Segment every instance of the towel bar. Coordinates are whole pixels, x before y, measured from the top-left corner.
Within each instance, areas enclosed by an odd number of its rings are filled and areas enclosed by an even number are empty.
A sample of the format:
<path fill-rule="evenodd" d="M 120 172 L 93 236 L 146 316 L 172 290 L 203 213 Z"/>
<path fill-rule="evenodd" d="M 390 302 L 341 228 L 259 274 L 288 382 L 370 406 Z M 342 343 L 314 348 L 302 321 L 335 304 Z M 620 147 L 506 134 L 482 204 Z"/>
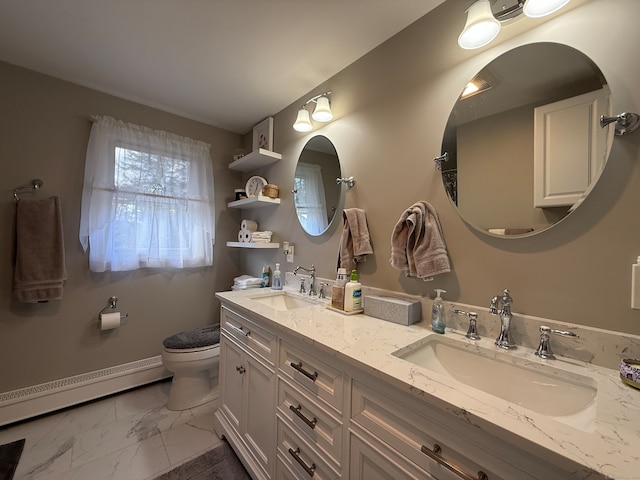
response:
<path fill-rule="evenodd" d="M 19 196 L 18 196 L 21 191 L 26 189 L 33 190 L 37 190 L 42 187 L 44 183 L 42 180 L 38 179 L 34 179 L 28 184 L 22 185 L 13 190 L 13 195 L 16 201 L 16 202 L 20 200 Z"/>

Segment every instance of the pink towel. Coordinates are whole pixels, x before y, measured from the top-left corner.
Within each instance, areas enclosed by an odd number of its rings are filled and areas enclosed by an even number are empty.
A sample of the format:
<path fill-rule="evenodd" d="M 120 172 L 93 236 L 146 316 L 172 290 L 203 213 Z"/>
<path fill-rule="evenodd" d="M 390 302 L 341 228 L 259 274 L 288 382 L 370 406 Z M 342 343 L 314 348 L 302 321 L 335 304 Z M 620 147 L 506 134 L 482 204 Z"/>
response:
<path fill-rule="evenodd" d="M 39 200 L 24 199 L 17 202 L 16 225 L 16 254 L 14 280 L 14 296 L 19 302 L 28 303 L 42 302 L 61 298 L 64 280 L 66 279 L 65 258 L 61 213 L 58 196 Z"/>
<path fill-rule="evenodd" d="M 373 253 L 368 228 L 365 211 L 362 209 L 352 208 L 343 210 L 344 226 L 340 242 L 338 267 L 343 267 L 349 272 L 356 268 L 356 263 L 361 262 L 366 260 L 366 255 Z"/>
<path fill-rule="evenodd" d="M 428 203 L 420 200 L 404 211 L 394 228 L 391 238 L 391 255 L 390 262 L 393 267 L 400 270 L 404 270 L 407 276 L 413 276 L 423 279 L 431 279 L 434 275 L 450 272 L 450 265 L 441 227 L 435 209 Z"/>

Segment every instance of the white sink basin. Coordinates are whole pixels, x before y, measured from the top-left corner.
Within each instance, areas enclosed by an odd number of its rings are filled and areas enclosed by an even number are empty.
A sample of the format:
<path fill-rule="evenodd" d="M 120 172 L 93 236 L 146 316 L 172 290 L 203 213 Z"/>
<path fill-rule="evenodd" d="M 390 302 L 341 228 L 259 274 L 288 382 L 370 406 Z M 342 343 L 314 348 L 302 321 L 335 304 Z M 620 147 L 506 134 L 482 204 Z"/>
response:
<path fill-rule="evenodd" d="M 264 294 L 248 297 L 253 300 L 276 310 L 284 311 L 306 307 L 312 306 L 316 304 L 314 300 L 305 298 L 301 296 L 292 294 L 284 291 L 274 291 Z"/>
<path fill-rule="evenodd" d="M 452 338 L 429 336 L 422 340 L 396 351 L 393 355 L 469 386 L 541 414 L 553 417 L 562 422 L 584 430 L 592 430 L 595 417 L 595 403 L 597 391 L 597 382 L 587 376 L 554 367 L 537 359 L 529 360 L 497 348 L 490 348 Z"/>

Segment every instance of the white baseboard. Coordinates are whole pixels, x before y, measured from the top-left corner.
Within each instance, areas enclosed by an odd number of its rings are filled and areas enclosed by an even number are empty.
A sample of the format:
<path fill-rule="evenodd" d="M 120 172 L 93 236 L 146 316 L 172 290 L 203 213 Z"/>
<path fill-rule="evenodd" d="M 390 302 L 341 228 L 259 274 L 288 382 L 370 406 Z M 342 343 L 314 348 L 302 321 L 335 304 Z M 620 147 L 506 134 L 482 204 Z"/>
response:
<path fill-rule="evenodd" d="M 98 398 L 170 377 L 171 373 L 165 370 L 160 356 L 156 356 L 100 370 L 20 389 L 7 392 L 0 393 L 0 426 L 2 426 Z"/>

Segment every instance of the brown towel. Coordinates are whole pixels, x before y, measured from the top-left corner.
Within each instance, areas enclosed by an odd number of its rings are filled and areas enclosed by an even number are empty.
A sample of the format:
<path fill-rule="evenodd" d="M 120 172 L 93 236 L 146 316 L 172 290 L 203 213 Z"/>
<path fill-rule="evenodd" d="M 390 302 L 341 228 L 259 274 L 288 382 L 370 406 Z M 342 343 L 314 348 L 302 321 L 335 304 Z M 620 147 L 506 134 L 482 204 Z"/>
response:
<path fill-rule="evenodd" d="M 406 275 L 424 279 L 431 279 L 434 275 L 450 272 L 450 265 L 442 231 L 435 209 L 428 203 L 420 200 L 404 211 L 394 228 L 391 239 L 391 255 L 390 262 L 393 267 L 405 271 Z"/>
<path fill-rule="evenodd" d="M 344 226 L 340 242 L 339 251 L 338 267 L 343 267 L 349 272 L 356 268 L 356 263 L 361 262 L 366 260 L 366 255 L 373 253 L 366 217 L 364 209 L 352 208 L 343 210 Z"/>
<path fill-rule="evenodd" d="M 28 303 L 34 303 L 62 298 L 63 283 L 66 277 L 63 231 L 59 198 L 54 196 L 47 199 L 36 200 L 24 199 L 17 202 L 16 225 L 16 255 L 14 280 L 14 296 L 19 302 Z"/>

